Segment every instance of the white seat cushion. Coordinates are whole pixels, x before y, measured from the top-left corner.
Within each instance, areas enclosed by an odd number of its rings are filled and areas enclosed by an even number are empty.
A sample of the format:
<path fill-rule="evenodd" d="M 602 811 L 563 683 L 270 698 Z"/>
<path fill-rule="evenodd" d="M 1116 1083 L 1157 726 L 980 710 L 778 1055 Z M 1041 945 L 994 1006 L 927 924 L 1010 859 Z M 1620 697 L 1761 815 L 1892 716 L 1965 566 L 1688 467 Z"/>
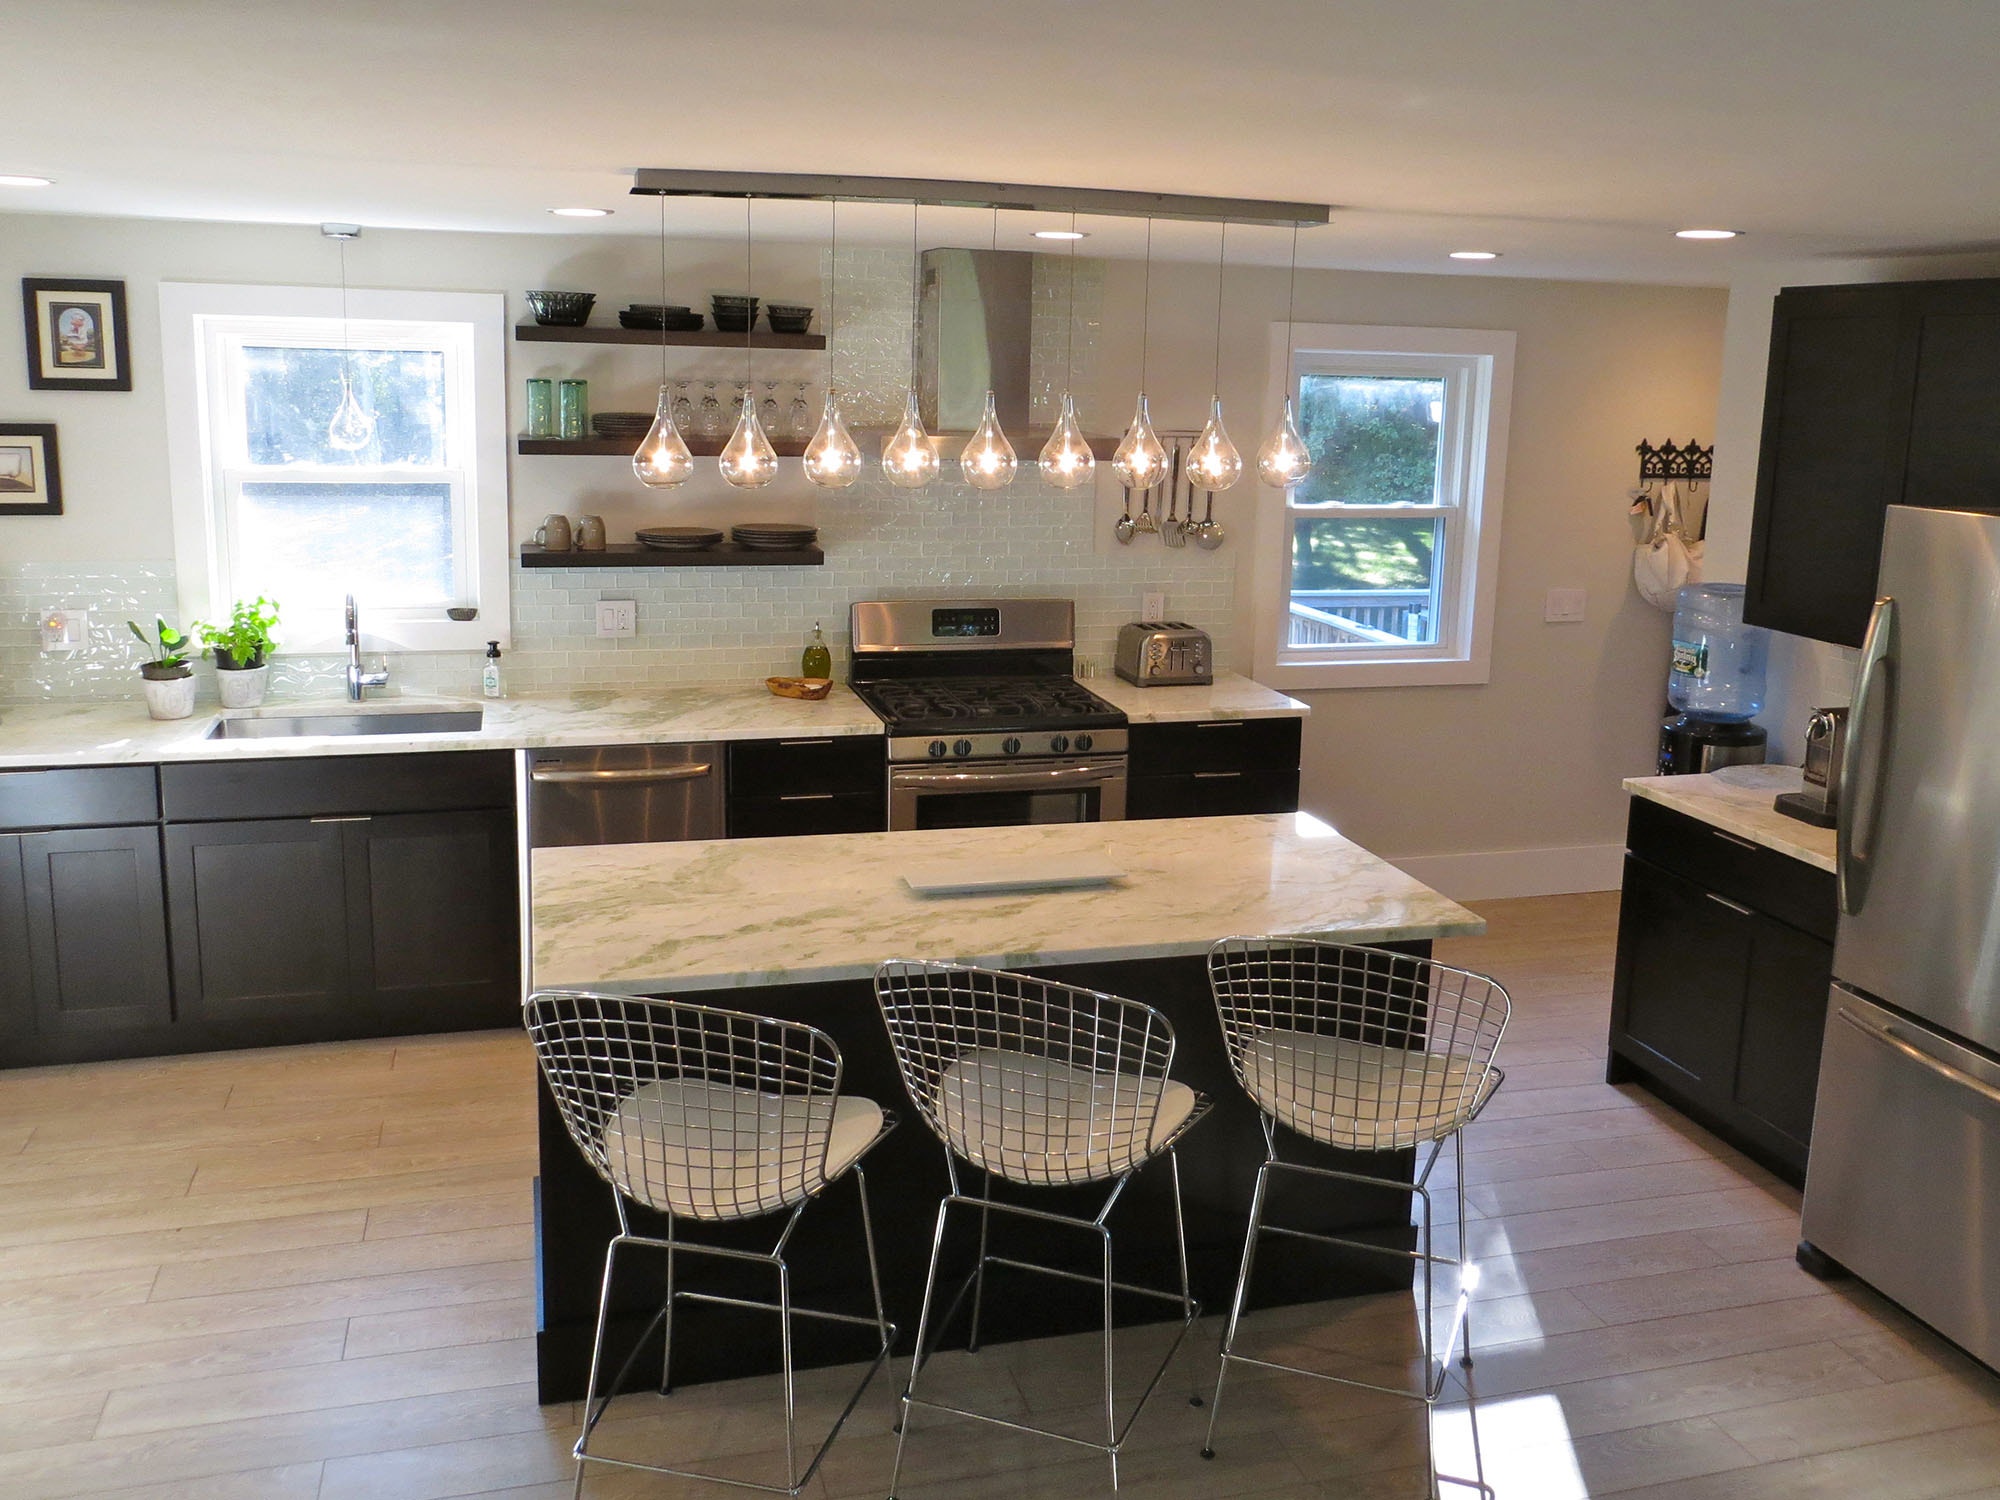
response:
<path fill-rule="evenodd" d="M 1040 1056 L 1001 1049 L 973 1049 L 961 1054 L 939 1077 L 935 1101 L 948 1144 L 964 1158 L 1013 1181 L 1040 1185 L 1106 1180 L 1136 1167 L 1164 1145 L 1194 1111 L 1198 1096 L 1182 1083 L 1079 1068 Z"/>
<path fill-rule="evenodd" d="M 1241 1056 L 1242 1080 L 1253 1101 L 1287 1127 L 1330 1146 L 1367 1150 L 1402 1148 L 1445 1136 L 1468 1120 L 1497 1084 L 1497 1076 L 1471 1058 L 1362 1043 L 1298 1031 L 1265 1028 L 1248 1038 Z"/>
<path fill-rule="evenodd" d="M 644 1085 L 623 1100 L 602 1131 L 607 1169 L 615 1185 L 632 1200 L 673 1214 L 702 1219 L 741 1218 L 791 1206 L 839 1176 L 880 1133 L 884 1112 L 866 1097 L 785 1097 L 698 1079 L 673 1079 Z M 824 1163 L 818 1145 L 826 1141 Z"/>

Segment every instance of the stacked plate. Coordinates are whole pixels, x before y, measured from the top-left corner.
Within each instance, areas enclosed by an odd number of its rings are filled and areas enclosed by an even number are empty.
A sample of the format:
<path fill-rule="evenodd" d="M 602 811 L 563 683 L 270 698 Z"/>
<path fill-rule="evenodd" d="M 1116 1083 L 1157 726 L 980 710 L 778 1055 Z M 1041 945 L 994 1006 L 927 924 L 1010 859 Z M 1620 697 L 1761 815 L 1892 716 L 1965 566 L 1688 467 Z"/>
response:
<path fill-rule="evenodd" d="M 636 533 L 637 540 L 647 548 L 666 551 L 701 551 L 712 547 L 723 539 L 720 530 L 689 526 L 639 529 Z"/>
<path fill-rule="evenodd" d="M 592 431 L 598 438 L 638 441 L 648 432 L 654 419 L 653 413 L 644 412 L 605 411 L 591 414 Z"/>
<path fill-rule="evenodd" d="M 811 546 L 816 539 L 817 532 L 815 527 L 790 523 L 744 523 L 732 527 L 731 537 L 737 545 L 747 550 L 795 551 Z"/>
<path fill-rule="evenodd" d="M 618 314 L 621 326 L 631 329 L 678 331 L 698 331 L 703 327 L 704 317 L 683 305 L 657 304 L 632 304 Z"/>
<path fill-rule="evenodd" d="M 711 310 L 717 330 L 727 332 L 746 332 L 756 323 L 760 299 L 754 296 L 725 294 L 711 294 Z"/>

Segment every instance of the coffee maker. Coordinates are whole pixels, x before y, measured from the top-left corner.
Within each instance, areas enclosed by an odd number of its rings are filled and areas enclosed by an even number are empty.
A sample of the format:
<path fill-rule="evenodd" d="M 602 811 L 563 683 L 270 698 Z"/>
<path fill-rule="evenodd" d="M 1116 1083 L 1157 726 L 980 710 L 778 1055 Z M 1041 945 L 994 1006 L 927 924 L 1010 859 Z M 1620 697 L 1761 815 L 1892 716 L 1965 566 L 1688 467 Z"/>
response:
<path fill-rule="evenodd" d="M 1824 829 L 1837 826 L 1840 777 L 1846 749 L 1848 709 L 1842 706 L 1816 709 L 1809 720 L 1805 740 L 1802 791 L 1777 795 L 1774 802 L 1775 810 Z"/>

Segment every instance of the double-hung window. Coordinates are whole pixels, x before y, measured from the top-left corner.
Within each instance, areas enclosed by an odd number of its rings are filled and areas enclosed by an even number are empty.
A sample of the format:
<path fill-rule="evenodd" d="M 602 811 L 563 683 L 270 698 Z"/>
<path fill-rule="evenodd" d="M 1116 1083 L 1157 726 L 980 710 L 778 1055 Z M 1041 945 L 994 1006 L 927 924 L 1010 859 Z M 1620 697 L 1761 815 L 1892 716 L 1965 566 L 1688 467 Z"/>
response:
<path fill-rule="evenodd" d="M 1482 682 L 1488 679 L 1513 339 L 1512 333 L 1464 330 L 1300 325 L 1286 349 L 1279 329 L 1277 373 L 1293 399 L 1298 427 L 1314 460 L 1312 470 L 1259 529 L 1257 650 L 1259 673 L 1278 687 L 1374 686 Z"/>
<path fill-rule="evenodd" d="M 161 292 L 168 369 L 183 365 L 170 410 L 181 606 L 189 617 L 224 618 L 232 600 L 265 595 L 282 606 L 281 644 L 292 651 L 337 648 L 342 597 L 355 595 L 368 635 L 408 650 L 467 649 L 508 633 L 502 300 L 493 294 L 354 292 L 345 319 L 327 289 L 167 284 Z M 334 419 L 348 391 L 364 414 L 359 446 L 334 440 Z M 477 608 L 474 622 L 451 621 L 447 609 Z"/>

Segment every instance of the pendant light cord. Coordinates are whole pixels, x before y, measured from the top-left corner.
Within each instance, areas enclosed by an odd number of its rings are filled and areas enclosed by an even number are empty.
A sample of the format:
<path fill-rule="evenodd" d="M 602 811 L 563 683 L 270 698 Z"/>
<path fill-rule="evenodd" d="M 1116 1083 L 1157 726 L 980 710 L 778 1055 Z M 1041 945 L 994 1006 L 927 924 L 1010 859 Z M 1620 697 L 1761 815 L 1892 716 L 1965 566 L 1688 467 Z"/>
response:
<path fill-rule="evenodd" d="M 1217 304 L 1214 351 L 1214 367 L 1212 395 L 1219 396 L 1220 345 L 1222 329 L 1224 274 L 1228 225 L 1226 220 L 1222 225 L 1218 259 Z"/>
<path fill-rule="evenodd" d="M 832 396 L 837 388 L 835 372 L 835 322 L 837 310 L 838 200 L 836 196 L 830 202 L 831 216 L 828 282 L 827 281 L 828 313 L 826 325 L 828 360 L 828 395 Z"/>
<path fill-rule="evenodd" d="M 918 200 L 913 197 L 911 201 L 912 215 L 912 253 L 910 287 L 911 324 L 910 347 L 910 383 L 913 391 L 916 383 L 919 352 L 918 310 L 919 302 L 919 269 Z"/>
<path fill-rule="evenodd" d="M 660 212 L 660 254 L 661 276 L 660 284 L 662 303 L 660 310 L 662 334 L 660 347 L 661 365 L 661 384 L 664 389 L 667 383 L 668 359 L 668 341 L 665 320 L 665 298 L 667 294 L 668 274 L 666 194 L 659 196 Z M 671 417 L 671 404 L 668 411 Z"/>
<path fill-rule="evenodd" d="M 1150 216 L 1147 220 L 1145 263 L 1142 297 L 1142 345 L 1140 389 L 1143 394 L 1147 384 L 1150 323 L 1150 258 L 1154 223 Z"/>
<path fill-rule="evenodd" d="M 1290 268 L 1288 286 L 1287 319 L 1286 380 L 1287 389 L 1286 400 L 1290 401 L 1290 368 L 1293 342 L 1295 335 L 1295 302 L 1298 234 L 1299 227 L 1295 222 L 1292 227 Z"/>
<path fill-rule="evenodd" d="M 749 315 L 746 321 L 745 334 L 746 373 L 745 382 L 745 405 L 751 404 L 750 388 L 753 371 L 752 340 L 756 314 L 756 304 L 751 302 L 748 308 Z M 752 268 L 751 196 L 745 195 L 745 218 L 746 300 L 753 297 L 754 278 Z"/>
<path fill-rule="evenodd" d="M 346 246 L 348 237 L 343 235 L 337 239 L 341 297 L 341 313 L 343 340 L 342 376 L 344 389 L 351 391 L 351 332 L 348 313 L 348 291 L 345 261 Z"/>
<path fill-rule="evenodd" d="M 1074 304 L 1074 259 L 1076 240 L 1075 227 L 1076 215 L 1073 209 L 1070 216 L 1070 233 L 1067 254 L 1068 283 L 1066 297 L 1065 397 L 1070 397 L 1073 380 Z"/>

